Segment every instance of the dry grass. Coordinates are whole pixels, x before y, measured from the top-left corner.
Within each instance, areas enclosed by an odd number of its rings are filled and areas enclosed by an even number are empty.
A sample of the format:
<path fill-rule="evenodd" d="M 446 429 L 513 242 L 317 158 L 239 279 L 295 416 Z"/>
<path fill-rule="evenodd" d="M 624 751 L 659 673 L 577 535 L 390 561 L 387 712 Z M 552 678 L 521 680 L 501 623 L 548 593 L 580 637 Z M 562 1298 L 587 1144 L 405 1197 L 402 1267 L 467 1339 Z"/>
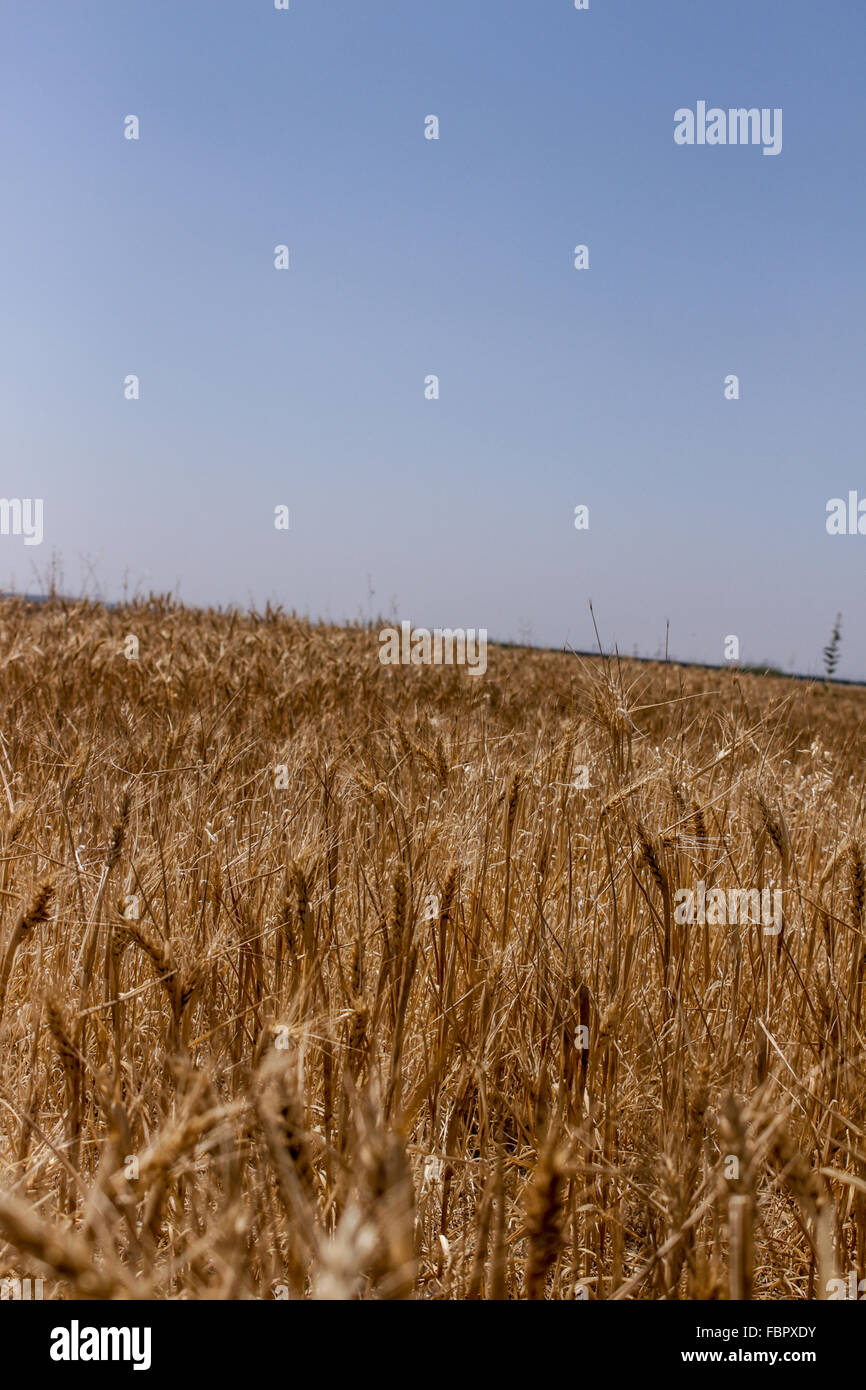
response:
<path fill-rule="evenodd" d="M 43 1274 L 51 1296 L 187 1298 L 821 1298 L 833 1274 L 866 1276 L 866 1138 L 862 732 L 866 690 L 492 648 L 485 678 L 454 668 L 381 668 L 374 631 L 315 628 L 272 611 L 249 617 L 187 610 L 161 599 L 119 610 L 56 601 L 39 609 L 10 599 L 0 604 L 3 716 L 0 739 L 0 1274 Z M 785 927 L 678 925 L 674 895 L 700 880 L 726 888 L 782 888 Z M 141 642 L 137 662 L 122 655 L 128 632 Z"/>

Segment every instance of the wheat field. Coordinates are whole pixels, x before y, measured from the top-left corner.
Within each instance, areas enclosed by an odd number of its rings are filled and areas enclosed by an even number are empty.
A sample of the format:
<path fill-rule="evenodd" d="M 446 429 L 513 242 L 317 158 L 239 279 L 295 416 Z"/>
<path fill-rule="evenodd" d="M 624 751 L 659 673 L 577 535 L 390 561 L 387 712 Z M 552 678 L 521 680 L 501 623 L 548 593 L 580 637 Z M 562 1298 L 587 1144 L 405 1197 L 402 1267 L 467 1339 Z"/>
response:
<path fill-rule="evenodd" d="M 43 1277 L 47 1297 L 178 1299 L 778 1299 L 827 1297 L 831 1279 L 866 1275 L 866 1126 L 864 1072 L 863 688 L 493 646 L 483 678 L 458 667 L 381 667 L 374 628 L 313 626 L 288 614 L 198 611 L 155 597 L 111 610 L 91 602 L 0 600 L 0 845 L 0 1278 Z M 782 892 L 783 916 L 777 926 L 682 924 L 673 903 L 695 885 Z"/>

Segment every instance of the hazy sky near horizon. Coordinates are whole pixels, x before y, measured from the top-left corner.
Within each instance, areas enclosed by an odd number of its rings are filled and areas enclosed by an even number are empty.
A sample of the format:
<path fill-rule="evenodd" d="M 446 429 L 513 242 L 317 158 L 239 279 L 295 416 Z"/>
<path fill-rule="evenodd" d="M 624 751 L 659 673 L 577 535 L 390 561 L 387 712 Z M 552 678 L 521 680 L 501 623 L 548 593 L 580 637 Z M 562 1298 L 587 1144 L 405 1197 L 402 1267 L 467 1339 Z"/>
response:
<path fill-rule="evenodd" d="M 491 637 L 592 647 L 591 597 L 604 643 L 650 656 L 663 647 L 669 619 L 671 656 L 721 663 L 725 636 L 739 635 L 741 660 L 816 672 L 837 611 L 843 612 L 840 676 L 866 677 L 866 535 L 827 535 L 827 500 L 866 490 L 864 453 L 866 18 L 864 0 L 657 0 L 592 0 L 584 13 L 567 0 L 297 0 L 284 13 L 267 0 L 0 0 L 0 147 L 5 213 L 0 226 L 0 414 L 4 496 L 44 498 L 43 544 L 0 535 L 0 585 L 34 591 L 56 554 L 69 591 L 176 590 L 188 603 L 262 605 L 268 600 L 332 621 L 380 613 L 427 626 L 487 627 Z M 753 146 L 677 146 L 673 113 L 697 105 L 783 109 L 783 151 L 773 158 Z M 276 505 L 290 507 L 291 530 L 274 529 Z M 274 269 L 276 245 L 289 245 L 291 269 Z M 575 505 L 589 506 L 589 530 L 574 530 Z M 575 245 L 589 246 L 590 269 L 574 269 Z M 127 375 L 140 377 L 140 400 L 123 398 Z M 124 117 L 139 117 L 140 140 L 124 139 Z M 727 375 L 739 375 L 740 400 L 724 399 Z M 440 377 L 440 399 L 424 399 L 428 375 Z M 426 116 L 439 117 L 440 139 L 425 140 Z"/>

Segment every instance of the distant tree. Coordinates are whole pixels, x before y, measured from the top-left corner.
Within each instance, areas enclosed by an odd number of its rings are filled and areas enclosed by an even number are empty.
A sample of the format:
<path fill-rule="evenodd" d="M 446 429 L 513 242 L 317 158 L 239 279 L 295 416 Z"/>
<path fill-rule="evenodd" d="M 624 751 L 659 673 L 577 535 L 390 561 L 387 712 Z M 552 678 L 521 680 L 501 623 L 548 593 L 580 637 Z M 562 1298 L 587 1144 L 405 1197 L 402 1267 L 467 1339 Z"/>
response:
<path fill-rule="evenodd" d="M 837 614 L 830 641 L 823 651 L 825 673 L 828 679 L 833 678 L 839 659 L 839 646 L 841 638 L 840 630 L 841 622 L 841 614 Z"/>

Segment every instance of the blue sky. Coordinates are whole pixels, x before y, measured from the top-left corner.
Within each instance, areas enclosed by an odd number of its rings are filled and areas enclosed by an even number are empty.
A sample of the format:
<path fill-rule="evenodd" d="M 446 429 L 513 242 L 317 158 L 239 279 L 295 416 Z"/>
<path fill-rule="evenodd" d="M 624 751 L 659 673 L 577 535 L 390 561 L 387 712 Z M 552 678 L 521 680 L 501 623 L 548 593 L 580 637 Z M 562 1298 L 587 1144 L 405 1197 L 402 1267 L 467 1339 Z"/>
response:
<path fill-rule="evenodd" d="M 0 420 L 6 496 L 44 498 L 44 544 L 0 536 L 0 584 L 33 590 L 56 553 L 70 590 L 176 589 L 187 602 L 261 604 L 268 598 L 320 618 L 350 619 L 374 611 L 426 625 L 486 627 L 492 636 L 591 647 L 590 597 L 605 641 L 650 656 L 662 646 L 668 618 L 672 655 L 720 663 L 725 635 L 739 635 L 742 659 L 816 671 L 837 610 L 843 614 L 841 675 L 866 677 L 863 595 L 866 536 L 828 536 L 826 501 L 866 487 L 864 456 L 864 50 L 866 10 L 861 0 L 726 0 L 591 0 L 587 13 L 562 0 L 294 0 L 284 13 L 267 0 L 3 1 L 0 141 L 5 215 L 0 226 Z M 783 108 L 784 144 L 775 159 L 752 147 L 677 147 L 673 112 L 697 104 Z M 291 270 L 274 270 L 274 245 L 290 246 Z M 273 529 L 275 505 L 291 508 L 290 532 Z M 573 269 L 575 244 L 590 246 L 590 270 Z M 590 507 L 590 530 L 573 529 L 574 505 Z M 140 141 L 122 138 L 126 115 L 140 117 Z M 124 400 L 126 374 L 139 375 L 141 399 Z M 440 376 L 440 400 L 424 400 L 427 374 Z M 728 373 L 740 376 L 740 400 L 723 398 Z M 440 118 L 440 140 L 423 138 L 428 114 Z"/>

